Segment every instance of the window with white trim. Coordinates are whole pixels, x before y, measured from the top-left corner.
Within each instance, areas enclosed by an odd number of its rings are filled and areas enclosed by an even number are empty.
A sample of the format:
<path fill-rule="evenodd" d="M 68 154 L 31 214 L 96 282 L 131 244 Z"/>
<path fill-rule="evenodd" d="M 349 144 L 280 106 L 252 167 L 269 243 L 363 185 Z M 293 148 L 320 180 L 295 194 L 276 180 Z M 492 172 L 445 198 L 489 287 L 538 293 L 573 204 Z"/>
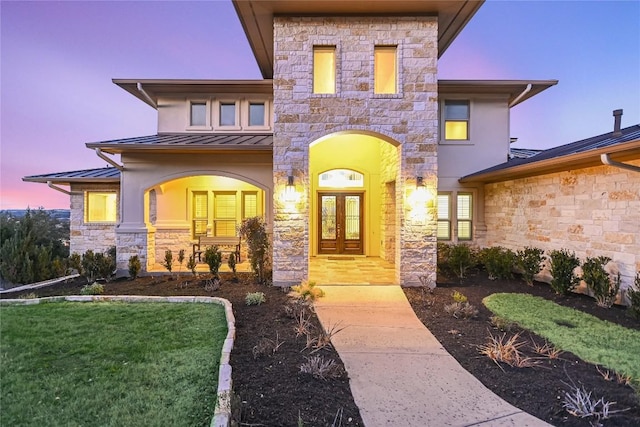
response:
<path fill-rule="evenodd" d="M 207 126 L 207 106 L 206 102 L 190 102 L 190 126 Z"/>
<path fill-rule="evenodd" d="M 219 106 L 219 126 L 236 126 L 236 102 L 221 102 Z"/>
<path fill-rule="evenodd" d="M 236 236 L 236 192 L 214 192 L 213 234 L 215 236 Z"/>
<path fill-rule="evenodd" d="M 460 193 L 439 193 L 437 197 L 437 240 L 443 240 L 466 241 L 473 239 L 473 193 L 458 192 Z"/>
<path fill-rule="evenodd" d="M 248 110 L 248 126 L 265 126 L 265 116 L 266 118 L 265 111 L 266 113 L 265 103 L 250 102 Z"/>
<path fill-rule="evenodd" d="M 258 193 L 255 191 L 242 191 L 242 219 L 250 218 L 258 216 Z"/>
<path fill-rule="evenodd" d="M 452 141 L 465 141 L 469 139 L 470 104 L 468 100 L 444 100 L 444 139 Z"/>
<path fill-rule="evenodd" d="M 209 220 L 208 197 L 208 193 L 205 191 L 196 191 L 192 193 L 192 234 L 194 239 L 200 236 L 206 236 Z"/>
<path fill-rule="evenodd" d="M 90 223 L 115 223 L 117 218 L 117 192 L 107 192 L 87 191 L 85 194 L 85 222 Z"/>

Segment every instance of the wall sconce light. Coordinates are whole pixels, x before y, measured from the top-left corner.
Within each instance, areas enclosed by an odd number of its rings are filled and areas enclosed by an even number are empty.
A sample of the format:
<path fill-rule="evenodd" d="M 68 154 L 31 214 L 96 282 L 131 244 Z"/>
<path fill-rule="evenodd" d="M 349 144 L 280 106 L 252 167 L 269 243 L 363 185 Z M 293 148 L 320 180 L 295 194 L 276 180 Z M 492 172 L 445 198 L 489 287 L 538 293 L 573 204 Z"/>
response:
<path fill-rule="evenodd" d="M 296 196 L 296 191 L 294 183 L 294 177 L 291 175 L 289 175 L 288 178 L 284 193 L 284 198 L 285 202 L 295 202 L 297 197 Z"/>
<path fill-rule="evenodd" d="M 428 200 L 428 195 L 426 187 L 422 176 L 417 176 L 416 179 L 415 201 L 422 204 L 426 203 Z"/>

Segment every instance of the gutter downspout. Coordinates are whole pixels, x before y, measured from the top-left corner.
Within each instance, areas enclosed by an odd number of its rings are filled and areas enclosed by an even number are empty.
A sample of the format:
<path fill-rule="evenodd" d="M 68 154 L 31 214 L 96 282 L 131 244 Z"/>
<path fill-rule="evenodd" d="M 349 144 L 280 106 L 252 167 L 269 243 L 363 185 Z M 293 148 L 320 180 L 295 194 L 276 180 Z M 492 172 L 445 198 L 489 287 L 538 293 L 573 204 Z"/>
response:
<path fill-rule="evenodd" d="M 532 85 L 530 82 L 525 89 L 511 102 L 508 104 L 509 108 L 513 107 L 516 104 L 532 89 Z"/>
<path fill-rule="evenodd" d="M 108 157 L 102 152 L 100 148 L 95 148 L 95 151 L 98 156 L 99 157 L 116 168 L 121 171 L 124 171 L 124 167 L 112 159 Z"/>
<path fill-rule="evenodd" d="M 153 108 L 157 110 L 158 106 L 157 105 L 150 96 L 143 88 L 141 83 L 139 82 L 137 82 L 137 86 L 136 84 L 138 90 L 150 104 Z"/>
<path fill-rule="evenodd" d="M 71 195 L 73 194 L 69 191 L 57 186 L 52 183 L 52 181 L 47 181 L 48 188 L 49 187 L 63 193 L 67 195 Z"/>
<path fill-rule="evenodd" d="M 629 170 L 635 172 L 640 172 L 640 166 L 637 166 L 619 162 L 611 160 L 611 159 L 607 153 L 603 153 L 605 154 L 601 154 L 601 161 L 603 164 L 623 169 Z"/>

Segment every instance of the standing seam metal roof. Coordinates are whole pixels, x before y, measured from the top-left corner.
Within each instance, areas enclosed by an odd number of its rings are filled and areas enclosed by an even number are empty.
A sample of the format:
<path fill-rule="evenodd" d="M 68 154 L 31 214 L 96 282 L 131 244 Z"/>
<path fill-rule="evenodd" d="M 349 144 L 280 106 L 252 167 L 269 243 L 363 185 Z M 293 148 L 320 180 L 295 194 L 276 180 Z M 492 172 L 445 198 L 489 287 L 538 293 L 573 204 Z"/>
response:
<path fill-rule="evenodd" d="M 92 169 L 64 172 L 27 176 L 22 179 L 28 181 L 39 182 L 54 181 L 58 182 L 63 181 L 108 181 L 119 182 L 120 176 L 120 171 L 114 167 L 108 167 L 106 168 Z"/>
<path fill-rule="evenodd" d="M 86 143 L 86 146 L 90 148 L 150 148 L 154 147 L 163 148 L 177 147 L 184 148 L 196 147 L 201 148 L 205 147 L 218 148 L 270 149 L 273 145 L 273 134 L 239 134 L 160 134 L 129 138 Z"/>

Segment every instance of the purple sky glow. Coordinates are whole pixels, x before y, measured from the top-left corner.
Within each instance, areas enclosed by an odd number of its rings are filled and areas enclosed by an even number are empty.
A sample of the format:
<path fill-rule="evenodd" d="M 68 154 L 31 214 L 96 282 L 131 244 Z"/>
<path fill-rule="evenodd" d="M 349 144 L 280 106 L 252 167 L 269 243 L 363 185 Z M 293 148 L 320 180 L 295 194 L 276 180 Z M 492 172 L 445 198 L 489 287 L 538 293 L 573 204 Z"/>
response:
<path fill-rule="evenodd" d="M 113 78 L 257 79 L 262 78 L 230 0 L 210 1 L 169 1 L 41 2 L 0 1 L 0 90 L 0 209 L 45 208 L 69 208 L 69 197 L 42 184 L 21 182 L 23 176 L 107 166 L 83 143 L 156 134 L 156 111 L 111 83 Z M 517 147 L 548 148 L 611 131 L 613 124 L 612 109 L 624 108 L 623 127 L 640 123 L 640 1 L 494 1 L 487 1 L 439 61 L 440 79 L 559 79 L 559 84 L 511 110 L 511 136 L 519 138 Z"/>

